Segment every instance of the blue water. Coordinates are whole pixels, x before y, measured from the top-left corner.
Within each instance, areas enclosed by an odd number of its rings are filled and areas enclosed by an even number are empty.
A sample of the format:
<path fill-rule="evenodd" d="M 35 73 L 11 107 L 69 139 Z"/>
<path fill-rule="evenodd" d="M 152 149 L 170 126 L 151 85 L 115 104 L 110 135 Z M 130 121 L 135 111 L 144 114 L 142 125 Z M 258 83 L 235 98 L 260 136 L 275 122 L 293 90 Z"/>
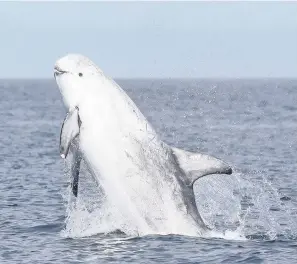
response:
<path fill-rule="evenodd" d="M 96 233 L 96 197 L 86 190 L 87 183 L 93 187 L 91 179 L 87 177 L 80 190 L 82 199 L 89 211 L 73 219 L 69 229 L 69 218 L 74 212 L 69 209 L 68 197 L 69 191 L 69 179 L 65 174 L 65 165 L 59 156 L 58 148 L 60 128 L 65 115 L 65 110 L 54 80 L 0 80 L 1 101 L 0 154 L 0 263 L 160 263 L 296 263 L 297 255 L 297 104 L 297 80 L 122 80 L 118 81 L 129 94 L 165 141 L 170 144 L 184 149 L 212 154 L 231 164 L 234 169 L 234 175 L 218 175 L 206 177 L 195 184 L 196 201 L 203 218 L 222 238 L 209 237 L 204 238 L 173 235 L 161 236 L 128 237 L 119 233 L 108 234 Z"/>

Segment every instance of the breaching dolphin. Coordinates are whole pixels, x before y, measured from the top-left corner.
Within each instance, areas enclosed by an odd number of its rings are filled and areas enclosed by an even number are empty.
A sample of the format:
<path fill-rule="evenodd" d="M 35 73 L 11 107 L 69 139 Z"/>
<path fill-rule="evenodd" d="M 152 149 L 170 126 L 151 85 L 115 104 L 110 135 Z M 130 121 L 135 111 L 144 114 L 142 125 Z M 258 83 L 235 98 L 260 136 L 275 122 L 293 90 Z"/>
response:
<path fill-rule="evenodd" d="M 135 104 L 119 85 L 107 76 L 87 57 L 77 54 L 70 54 L 59 59 L 56 63 L 54 69 L 54 75 L 68 112 L 62 126 L 60 137 L 60 154 L 64 159 L 72 151 L 72 193 L 77 196 L 80 163 L 82 158 L 107 197 L 127 221 L 135 225 L 139 233 L 163 232 L 174 233 L 201 233 L 208 228 L 202 219 L 197 209 L 193 187 L 196 180 L 202 177 L 213 174 L 232 174 L 232 169 L 226 163 L 214 157 L 205 154 L 195 153 L 172 147 L 163 142 Z"/>

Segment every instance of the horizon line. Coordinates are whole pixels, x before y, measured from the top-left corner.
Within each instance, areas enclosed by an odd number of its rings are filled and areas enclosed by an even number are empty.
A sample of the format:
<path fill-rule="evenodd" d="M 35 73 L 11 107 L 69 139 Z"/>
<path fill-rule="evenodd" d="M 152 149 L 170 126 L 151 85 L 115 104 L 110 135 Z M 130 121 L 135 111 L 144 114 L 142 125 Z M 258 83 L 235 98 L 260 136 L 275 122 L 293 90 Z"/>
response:
<path fill-rule="evenodd" d="M 297 76 L 275 76 L 277 77 L 271 76 L 249 76 L 229 77 L 223 77 L 225 76 L 218 77 L 212 76 L 214 77 L 157 77 L 154 76 L 150 77 L 111 77 L 112 79 L 119 80 L 153 80 L 151 79 L 158 80 L 198 80 L 196 79 L 205 80 L 234 80 L 238 79 L 239 80 L 250 80 L 269 79 L 288 79 L 292 80 L 297 79 Z M 7 80 L 54 80 L 54 78 L 52 77 L 0 77 L 0 81 Z M 111 76 L 106 76 L 109 77 Z"/>

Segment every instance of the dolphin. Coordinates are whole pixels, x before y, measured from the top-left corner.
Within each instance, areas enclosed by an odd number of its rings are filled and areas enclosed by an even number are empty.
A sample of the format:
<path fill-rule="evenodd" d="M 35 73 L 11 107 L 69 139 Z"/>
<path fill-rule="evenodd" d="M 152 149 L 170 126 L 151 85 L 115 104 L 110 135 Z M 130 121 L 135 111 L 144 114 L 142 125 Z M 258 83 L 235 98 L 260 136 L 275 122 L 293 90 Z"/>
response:
<path fill-rule="evenodd" d="M 186 151 L 169 145 L 162 141 L 153 128 L 135 104 L 119 85 L 109 77 L 87 57 L 79 54 L 69 54 L 56 61 L 54 68 L 54 75 L 65 105 L 68 111 L 62 126 L 60 136 L 60 155 L 64 159 L 71 155 L 72 192 L 76 197 L 78 193 L 79 173 L 80 164 L 83 159 L 98 184 L 108 199 L 119 211 L 128 222 L 134 224 L 139 233 L 160 233 L 164 230 L 168 233 L 175 233 L 200 234 L 210 229 L 204 222 L 197 209 L 193 187 L 197 179 L 214 174 L 233 174 L 230 166 L 221 160 L 205 154 Z"/>

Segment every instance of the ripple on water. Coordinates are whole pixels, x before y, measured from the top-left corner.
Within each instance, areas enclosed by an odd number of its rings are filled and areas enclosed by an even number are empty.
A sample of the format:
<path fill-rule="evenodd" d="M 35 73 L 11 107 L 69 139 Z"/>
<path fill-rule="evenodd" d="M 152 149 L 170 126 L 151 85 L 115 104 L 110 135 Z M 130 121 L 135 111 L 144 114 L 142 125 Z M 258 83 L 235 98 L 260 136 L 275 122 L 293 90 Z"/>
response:
<path fill-rule="evenodd" d="M 81 192 L 86 209 L 85 214 L 78 216 L 73 232 L 89 236 L 70 238 L 62 234 L 66 230 L 65 219 L 69 213 L 68 192 L 64 189 L 69 183 L 63 172 L 64 166 L 58 155 L 58 142 L 61 124 L 65 114 L 58 90 L 53 81 L 14 80 L 1 82 L 0 115 L 3 126 L 0 128 L 1 148 L 0 163 L 2 201 L 0 205 L 0 263 L 154 263 L 158 262 L 175 263 L 267 263 L 295 263 L 297 258 L 297 192 L 295 187 L 297 183 L 295 156 L 297 152 L 296 80 L 143 80 L 126 80 L 120 82 L 167 143 L 187 150 L 207 152 L 231 163 L 235 169 L 234 175 L 226 176 L 215 175 L 201 180 L 195 184 L 195 192 L 200 211 L 206 222 L 214 228 L 213 234 L 206 238 L 175 235 L 149 235 L 141 237 L 129 237 L 119 232 L 98 234 L 99 227 L 95 216 L 101 212 L 97 207 L 100 198 L 92 196 L 92 181 L 86 176 Z"/>

